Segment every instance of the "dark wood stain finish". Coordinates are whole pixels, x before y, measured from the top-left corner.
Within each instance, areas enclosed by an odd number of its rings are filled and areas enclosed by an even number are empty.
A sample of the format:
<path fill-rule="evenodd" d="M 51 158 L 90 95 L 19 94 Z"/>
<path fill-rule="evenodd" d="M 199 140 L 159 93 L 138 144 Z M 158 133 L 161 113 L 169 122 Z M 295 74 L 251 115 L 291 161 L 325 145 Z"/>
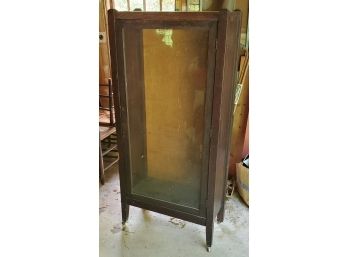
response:
<path fill-rule="evenodd" d="M 219 11 L 201 12 L 118 12 L 114 9 L 109 9 L 115 11 L 115 18 L 119 20 L 128 20 L 151 21 L 182 21 L 186 22 L 197 21 L 217 21 L 219 16 Z"/>
<path fill-rule="evenodd" d="M 241 21 L 241 13 L 237 11 L 231 12 L 224 10 L 217 12 L 118 12 L 111 8 L 108 12 L 109 37 L 111 56 L 112 77 L 114 88 L 114 97 L 117 126 L 117 136 L 119 143 L 119 164 L 121 191 L 122 217 L 123 223 L 127 221 L 129 213 L 129 205 L 135 206 L 175 217 L 206 226 L 206 237 L 208 250 L 212 243 L 214 220 L 216 216 L 219 222 L 223 222 L 224 210 L 224 195 L 226 184 L 232 120 L 232 110 L 238 58 L 239 54 L 239 40 Z M 209 29 L 207 82 L 204 112 L 204 142 L 200 200 L 198 209 L 135 194 L 132 191 L 132 175 L 131 159 L 146 153 L 146 136 L 144 137 L 146 113 L 144 105 L 144 76 L 143 71 L 140 67 L 133 69 L 126 64 L 128 58 L 134 58 L 133 62 L 141 66 L 143 61 L 140 38 L 141 28 L 175 28 L 187 29 L 191 27 Z M 130 141 L 130 121 L 139 124 L 139 136 L 135 135 Z M 127 47 L 133 48 L 134 52 L 125 51 L 125 37 L 132 37 L 132 33 L 126 35 L 123 28 L 131 28 L 135 40 L 127 40 Z M 130 88 L 128 90 L 133 90 L 131 100 L 127 94 L 127 84 L 131 79 L 137 90 Z M 146 166 L 141 160 L 136 160 L 137 169 Z M 131 120 L 129 113 L 135 113 L 139 116 L 135 120 Z M 136 142 L 134 146 L 130 146 L 130 142 Z M 132 106 L 129 105 L 130 101 L 134 101 Z M 139 102 L 139 107 L 134 103 Z"/>

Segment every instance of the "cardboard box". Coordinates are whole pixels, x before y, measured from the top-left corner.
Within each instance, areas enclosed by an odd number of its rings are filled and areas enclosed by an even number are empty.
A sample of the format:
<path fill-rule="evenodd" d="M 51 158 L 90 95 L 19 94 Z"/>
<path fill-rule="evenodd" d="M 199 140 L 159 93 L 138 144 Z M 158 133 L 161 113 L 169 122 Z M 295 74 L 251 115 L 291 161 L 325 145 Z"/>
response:
<path fill-rule="evenodd" d="M 236 164 L 236 168 L 237 186 L 238 191 L 242 198 L 249 207 L 249 168 L 245 167 L 242 162 Z"/>

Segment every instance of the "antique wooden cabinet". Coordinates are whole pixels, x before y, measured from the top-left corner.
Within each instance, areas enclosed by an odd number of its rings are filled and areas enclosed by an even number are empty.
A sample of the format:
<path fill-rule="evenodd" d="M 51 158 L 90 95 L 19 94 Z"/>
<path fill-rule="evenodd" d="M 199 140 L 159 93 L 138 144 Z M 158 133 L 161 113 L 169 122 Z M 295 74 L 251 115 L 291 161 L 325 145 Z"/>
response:
<path fill-rule="evenodd" d="M 232 117 L 232 110 L 238 63 L 241 16 L 239 11 L 230 12 L 224 9 L 219 12 L 121 12 L 111 9 L 108 13 L 109 36 L 116 114 L 120 159 L 119 164 L 121 191 L 122 215 L 123 224 L 127 221 L 129 213 L 129 205 L 135 206 L 206 226 L 206 239 L 208 250 L 211 248 L 215 216 L 220 223 L 224 218 L 224 198 L 226 185 Z"/>

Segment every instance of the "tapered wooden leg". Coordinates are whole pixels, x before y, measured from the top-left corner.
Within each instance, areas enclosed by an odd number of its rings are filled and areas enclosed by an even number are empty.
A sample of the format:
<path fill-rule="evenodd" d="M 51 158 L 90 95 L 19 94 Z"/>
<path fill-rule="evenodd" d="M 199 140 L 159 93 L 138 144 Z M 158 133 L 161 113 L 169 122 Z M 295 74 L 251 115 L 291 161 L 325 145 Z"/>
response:
<path fill-rule="evenodd" d="M 123 226 L 127 221 L 129 216 L 129 205 L 125 203 L 121 203 L 122 207 L 121 205 L 122 211 L 122 222 Z"/>
<path fill-rule="evenodd" d="M 217 222 L 220 223 L 224 221 L 225 209 L 225 203 L 223 203 L 217 215 Z"/>
<path fill-rule="evenodd" d="M 212 245 L 213 238 L 214 222 L 212 221 L 213 222 L 208 222 L 206 225 L 206 238 L 207 250 L 209 253 Z"/>

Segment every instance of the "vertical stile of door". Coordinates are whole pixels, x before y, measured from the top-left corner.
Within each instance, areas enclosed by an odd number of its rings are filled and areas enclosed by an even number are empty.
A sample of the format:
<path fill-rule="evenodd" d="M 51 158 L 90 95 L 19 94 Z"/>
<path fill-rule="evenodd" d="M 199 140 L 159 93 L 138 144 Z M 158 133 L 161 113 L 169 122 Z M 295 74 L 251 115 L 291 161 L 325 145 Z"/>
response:
<path fill-rule="evenodd" d="M 215 47 L 217 38 L 217 23 L 211 25 L 209 29 L 208 48 L 209 49 L 208 54 L 207 68 L 208 72 L 207 73 L 205 105 L 205 116 L 204 126 L 206 131 L 204 140 L 204 144 L 206 151 L 203 155 L 203 174 L 201 182 L 201 192 L 200 211 L 200 215 L 205 216 L 207 215 L 207 201 L 208 193 L 207 189 L 209 169 L 209 162 L 211 134 L 212 127 L 211 120 L 212 122 L 213 104 L 214 78 L 215 69 L 216 49 Z"/>
<path fill-rule="evenodd" d="M 110 34 L 109 39 L 110 49 L 111 61 L 112 77 L 112 81 L 114 96 L 114 104 L 116 120 L 117 120 L 116 125 L 117 129 L 116 130 L 118 140 L 119 150 L 119 173 L 120 179 L 121 199 L 121 203 L 126 202 L 126 194 L 127 196 L 126 190 L 127 186 L 126 183 L 126 179 L 127 179 L 122 171 L 126 169 L 127 163 L 124 154 L 126 150 L 125 148 L 128 144 L 124 144 L 126 135 L 127 134 L 123 133 L 124 127 L 124 123 L 122 123 L 121 113 L 122 111 L 120 102 L 121 98 L 124 99 L 124 96 L 120 98 L 118 87 L 119 89 L 119 81 L 122 76 L 118 76 L 118 68 L 117 53 L 116 46 L 117 48 L 116 39 L 116 26 L 115 22 L 117 10 L 111 8 L 108 12 L 108 16 L 109 32 Z"/>
<path fill-rule="evenodd" d="M 213 224 L 213 220 L 219 209 L 224 207 L 224 195 L 227 178 L 227 165 L 230 137 L 230 124 L 223 123 L 231 116 L 233 106 L 228 104 L 233 103 L 233 95 L 231 85 L 227 83 L 232 79 L 234 89 L 236 76 L 235 72 L 237 61 L 238 48 L 239 44 L 235 45 L 229 42 L 240 42 L 234 38 L 238 36 L 240 25 L 240 13 L 236 12 L 230 13 L 226 10 L 221 10 L 220 13 L 218 28 L 218 34 L 216 60 L 214 93 L 213 106 L 219 108 L 213 108 L 212 121 L 213 127 L 211 141 L 211 153 L 209 163 L 208 196 L 208 203 L 207 224 Z M 225 154 L 219 154 L 223 149 Z M 225 135 L 228 137 L 226 141 Z M 230 33 L 232 29 L 233 34 Z"/>
<path fill-rule="evenodd" d="M 206 223 L 207 229 L 212 229 L 214 225 L 214 214 L 213 216 L 214 208 L 214 193 L 216 174 L 217 173 L 216 166 L 218 146 L 218 136 L 220 128 L 220 111 L 219 109 L 221 102 L 221 93 L 222 87 L 223 73 L 225 49 L 225 41 L 226 39 L 225 32 L 227 24 L 227 12 L 221 11 L 219 15 L 217 40 L 216 62 L 215 66 L 213 100 L 213 107 L 211 121 L 212 126 L 211 128 L 212 132 L 210 140 L 209 172 L 208 175 L 208 190 L 206 207 L 207 211 L 206 215 L 207 219 Z M 216 105 L 218 108 L 214 108 Z"/>
<path fill-rule="evenodd" d="M 230 70 L 237 71 L 238 69 L 239 58 L 240 48 L 240 40 L 242 16 L 240 11 L 235 11 L 237 12 L 229 13 L 228 18 L 227 36 L 231 42 L 233 37 L 238 43 L 235 49 L 230 49 L 234 56 L 227 55 L 230 60 L 234 60 L 234 62 L 230 64 Z M 233 125 L 233 118 L 232 118 L 230 123 L 228 125 L 227 132 L 228 138 L 226 146 L 227 151 L 225 151 L 224 176 L 224 186 L 222 189 L 222 194 L 224 197 L 227 186 L 228 173 L 228 169 L 229 157 L 231 149 L 232 133 L 231 133 Z M 230 94 L 231 100 L 230 102 L 232 103 L 229 107 L 228 117 L 233 117 L 233 112 L 233 108 L 235 96 L 235 90 L 238 80 L 237 72 L 235 72 L 234 77 L 232 75 L 232 89 Z M 232 29 L 234 24 L 238 24 L 235 27 L 238 29 Z M 224 209 L 224 201 L 222 201 L 221 205 Z"/>

